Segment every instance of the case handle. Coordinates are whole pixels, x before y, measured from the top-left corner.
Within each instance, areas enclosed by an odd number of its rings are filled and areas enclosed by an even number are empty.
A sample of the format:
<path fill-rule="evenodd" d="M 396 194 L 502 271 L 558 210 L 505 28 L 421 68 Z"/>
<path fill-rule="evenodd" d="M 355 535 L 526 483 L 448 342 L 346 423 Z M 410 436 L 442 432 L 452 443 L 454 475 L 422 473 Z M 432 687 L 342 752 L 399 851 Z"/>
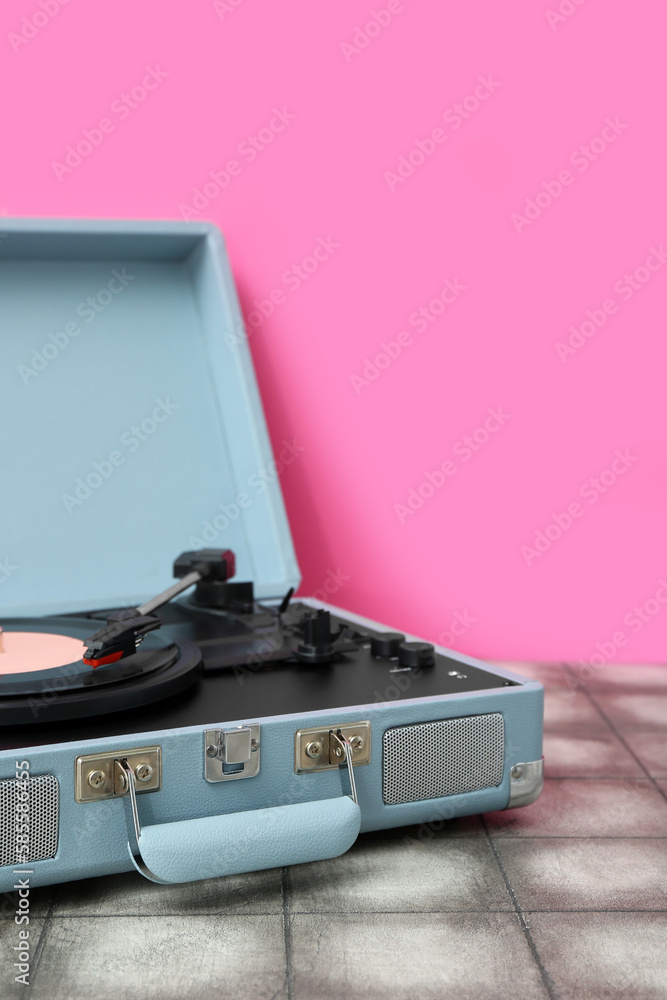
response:
<path fill-rule="evenodd" d="M 359 834 L 362 813 L 357 802 L 350 752 L 346 746 L 345 763 L 340 767 L 347 770 L 355 797 L 345 795 L 332 799 L 306 802 L 150 826 L 141 828 L 138 815 L 134 771 L 125 758 L 117 762 L 125 774 L 129 793 L 126 797 L 129 854 L 136 869 L 149 880 L 166 884 L 186 882 L 337 857 L 349 850 Z"/>

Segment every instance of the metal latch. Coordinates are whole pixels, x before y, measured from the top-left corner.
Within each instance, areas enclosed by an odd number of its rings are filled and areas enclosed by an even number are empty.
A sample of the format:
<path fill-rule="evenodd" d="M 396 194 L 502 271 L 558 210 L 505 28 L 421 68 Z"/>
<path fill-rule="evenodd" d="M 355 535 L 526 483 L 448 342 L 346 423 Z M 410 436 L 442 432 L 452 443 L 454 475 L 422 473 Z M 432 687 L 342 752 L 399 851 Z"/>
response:
<path fill-rule="evenodd" d="M 354 766 L 369 764 L 371 757 L 371 727 L 370 720 L 327 727 L 316 727 L 299 730 L 295 733 L 295 773 L 302 773 L 333 769 L 343 763 L 344 753 L 339 741 L 332 739 L 332 733 L 340 733 L 349 741 Z"/>
<path fill-rule="evenodd" d="M 260 724 L 251 724 L 225 730 L 219 729 L 205 731 L 204 777 L 208 782 L 215 782 L 256 776 L 260 768 Z"/>
<path fill-rule="evenodd" d="M 129 791 L 125 775 L 119 764 L 125 758 L 136 776 L 136 792 L 140 793 L 159 790 L 161 786 L 161 746 L 150 746 L 122 751 L 111 751 L 77 757 L 75 761 L 75 800 L 80 803 L 95 801 L 126 795 Z"/>

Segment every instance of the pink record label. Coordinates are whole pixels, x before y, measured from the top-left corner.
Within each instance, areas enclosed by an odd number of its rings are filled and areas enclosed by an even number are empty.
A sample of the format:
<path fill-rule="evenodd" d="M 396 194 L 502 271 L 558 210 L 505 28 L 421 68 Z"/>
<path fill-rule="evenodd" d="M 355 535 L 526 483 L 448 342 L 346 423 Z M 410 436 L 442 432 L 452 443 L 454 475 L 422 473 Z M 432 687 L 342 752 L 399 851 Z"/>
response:
<path fill-rule="evenodd" d="M 46 633 L 5 631 L 0 629 L 0 675 L 33 672 L 61 666 L 81 659 L 86 647 L 82 641 L 69 636 Z"/>

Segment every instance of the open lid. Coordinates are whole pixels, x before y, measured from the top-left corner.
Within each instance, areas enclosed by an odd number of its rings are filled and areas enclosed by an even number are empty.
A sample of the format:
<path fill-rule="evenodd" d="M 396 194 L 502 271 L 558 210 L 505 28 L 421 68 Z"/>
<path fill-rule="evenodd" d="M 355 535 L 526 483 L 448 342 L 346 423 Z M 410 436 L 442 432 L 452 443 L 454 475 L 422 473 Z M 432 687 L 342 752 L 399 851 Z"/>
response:
<path fill-rule="evenodd" d="M 235 289 L 221 234 L 215 226 L 201 223 L 3 219 L 0 245 L 0 616 L 43 615 L 140 604 L 171 583 L 172 561 L 184 550 L 206 547 L 232 548 L 237 558 L 237 580 L 253 580 L 258 598 L 279 598 L 300 579 L 278 479 Z M 288 464 L 296 455 L 287 447 L 280 457 Z"/>

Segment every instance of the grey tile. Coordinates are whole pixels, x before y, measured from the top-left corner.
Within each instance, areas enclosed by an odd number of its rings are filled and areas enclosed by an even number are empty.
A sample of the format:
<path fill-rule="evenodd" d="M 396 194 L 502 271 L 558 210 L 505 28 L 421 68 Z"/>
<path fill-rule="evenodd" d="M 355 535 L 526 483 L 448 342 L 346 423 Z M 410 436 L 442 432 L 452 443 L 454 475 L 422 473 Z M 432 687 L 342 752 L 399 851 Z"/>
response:
<path fill-rule="evenodd" d="M 522 808 L 487 814 L 486 820 L 492 835 L 505 836 L 622 837 L 656 837 L 667 836 L 667 803 L 649 780 L 628 778 L 623 780 L 591 779 L 546 779 L 543 793 L 534 804 Z"/>
<path fill-rule="evenodd" d="M 652 729 L 667 733 L 667 698 L 662 693 L 658 696 L 652 693 L 619 693 L 615 694 L 601 693 L 594 696 L 596 701 L 617 729 L 622 732 L 640 729 L 648 730 Z"/>
<path fill-rule="evenodd" d="M 352 1000 L 440 1000 L 444 997 L 454 997 L 458 1000 L 539 1000 L 545 1000 L 547 993 L 515 914 L 458 914 L 350 915 L 349 914 L 294 915 L 291 924 L 295 1000 L 329 1000 L 334 996 Z"/>
<path fill-rule="evenodd" d="M 42 957 L 34 979 L 31 1000 L 66 1000 L 93 997 L 97 1000 L 172 1000 L 199 1000 L 204 996 L 242 997 L 246 1000 L 273 1000 L 286 996 L 286 971 L 282 922 L 280 916 L 227 916 L 223 917 L 184 916 L 180 917 L 103 917 L 85 920 L 70 918 L 52 920 L 45 929 Z"/>
<path fill-rule="evenodd" d="M 14 963 L 20 961 L 14 949 L 19 945 L 24 946 L 26 938 L 19 938 L 19 930 L 28 930 L 28 952 L 30 969 L 28 973 L 28 981 L 30 985 L 34 981 L 35 959 L 40 939 L 45 923 L 44 919 L 31 917 L 28 926 L 23 923 L 17 927 L 12 915 L 12 919 L 0 919 L 0 996 L 5 1000 L 16 1000 L 16 998 L 25 998 L 28 994 L 28 990 L 22 982 L 16 982 L 15 977 L 22 974 L 23 970 L 14 968 Z"/>
<path fill-rule="evenodd" d="M 667 841 L 663 839 L 513 839 L 505 838 L 496 843 L 501 860 L 521 907 L 526 910 L 667 910 Z"/>
<path fill-rule="evenodd" d="M 635 753 L 650 775 L 655 778 L 667 778 L 667 730 L 636 730 L 624 730 L 623 737 L 631 750 Z"/>
<path fill-rule="evenodd" d="M 315 864 L 295 866 L 289 870 L 290 908 L 293 912 L 347 913 L 358 912 L 414 912 L 468 910 L 512 910 L 512 904 L 486 837 L 449 837 L 446 830 L 411 827 L 362 835 L 350 851 L 341 857 Z"/>
<path fill-rule="evenodd" d="M 587 777 L 591 778 L 604 777 L 612 778 L 621 777 L 642 777 L 646 774 L 632 755 L 609 728 L 578 732 L 559 732 L 548 730 L 544 735 L 545 776 L 550 777 Z"/>
<path fill-rule="evenodd" d="M 663 696 L 667 695 L 667 666 L 660 664 L 639 665 L 615 664 L 608 664 L 598 668 L 581 668 L 578 664 L 571 665 L 569 669 L 581 684 L 592 692 L 617 693 L 655 693 Z"/>
<path fill-rule="evenodd" d="M 174 885 L 163 885 L 150 882 L 136 872 L 71 882 L 59 886 L 54 903 L 54 916 L 119 915 L 163 915 L 231 913 L 244 914 L 281 913 L 281 872 L 279 868 L 236 876 Z"/>
<path fill-rule="evenodd" d="M 587 695 L 582 691 L 572 688 L 552 688 L 545 690 L 544 705 L 544 730 L 566 733 L 577 732 L 607 732 L 609 727 Z"/>
<path fill-rule="evenodd" d="M 554 984 L 556 995 L 562 1000 L 664 1000 L 667 995 L 667 914 L 621 913 L 601 914 L 589 913 L 547 914 L 531 914 L 529 921 L 536 947 Z"/>

